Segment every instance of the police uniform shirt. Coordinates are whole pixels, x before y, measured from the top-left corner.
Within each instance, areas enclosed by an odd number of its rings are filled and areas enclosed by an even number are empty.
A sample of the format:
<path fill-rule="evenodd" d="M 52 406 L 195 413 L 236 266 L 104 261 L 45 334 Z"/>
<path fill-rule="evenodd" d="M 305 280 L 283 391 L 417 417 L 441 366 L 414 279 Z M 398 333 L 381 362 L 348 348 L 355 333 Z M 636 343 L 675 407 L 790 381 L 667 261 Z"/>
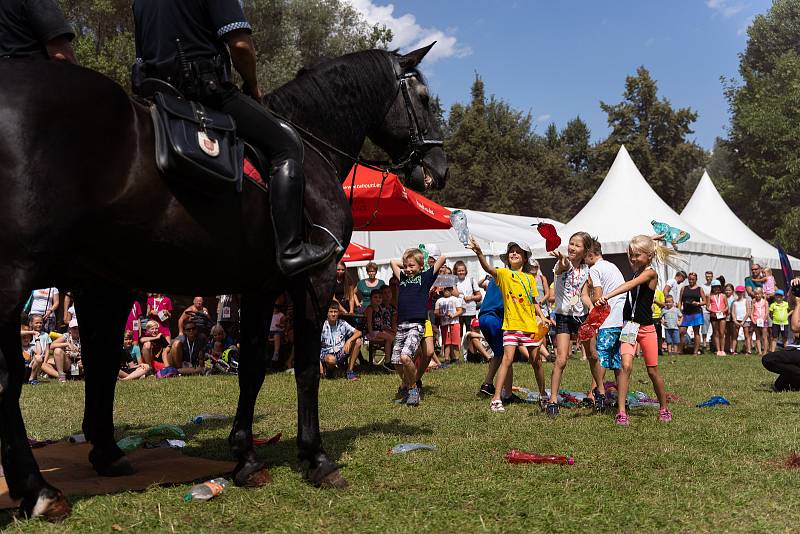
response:
<path fill-rule="evenodd" d="M 223 38 L 230 32 L 243 29 L 249 32 L 253 30 L 245 17 L 241 2 L 236 0 L 135 0 L 133 7 L 135 23 L 135 36 L 137 61 L 142 62 L 158 70 L 164 69 L 168 71 L 176 65 L 177 51 L 176 39 L 180 39 L 186 59 L 190 61 L 201 58 L 210 59 L 218 55 L 223 57 L 225 64 L 229 66 L 229 56 Z"/>
<path fill-rule="evenodd" d="M 0 0 L 0 57 L 14 57 L 50 59 L 45 45 L 50 41 L 59 37 L 64 37 L 71 41 L 75 35 L 55 0 Z"/>

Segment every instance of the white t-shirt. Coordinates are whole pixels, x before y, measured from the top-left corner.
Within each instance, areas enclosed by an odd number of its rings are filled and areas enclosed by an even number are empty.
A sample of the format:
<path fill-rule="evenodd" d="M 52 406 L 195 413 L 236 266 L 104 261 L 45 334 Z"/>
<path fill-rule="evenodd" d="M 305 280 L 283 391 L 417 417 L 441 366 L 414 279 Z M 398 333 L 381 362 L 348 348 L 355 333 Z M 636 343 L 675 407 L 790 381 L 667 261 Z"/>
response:
<path fill-rule="evenodd" d="M 703 293 L 707 298 L 711 293 L 711 285 L 709 284 L 707 285 L 703 285 L 699 286 L 703 289 Z M 709 312 L 707 307 L 703 305 L 703 310 L 704 314 L 708 314 Z"/>
<path fill-rule="evenodd" d="M 579 317 L 586 315 L 588 311 L 581 298 L 582 289 L 589 277 L 589 267 L 583 263 L 576 269 L 570 263 L 570 268 L 559 275 L 554 272 L 555 306 L 555 313 L 558 314 Z"/>
<path fill-rule="evenodd" d="M 53 287 L 54 288 L 49 288 L 37 289 L 33 291 L 30 312 L 30 314 L 43 315 L 46 310 L 50 309 L 50 299 L 57 299 L 59 294 L 58 289 Z"/>
<path fill-rule="evenodd" d="M 674 301 L 676 304 L 680 302 L 680 295 L 681 291 L 684 286 L 688 285 L 688 281 L 685 280 L 679 284 L 673 277 L 666 285 L 669 289 L 665 292 L 665 296 L 672 296 Z"/>
<path fill-rule="evenodd" d="M 277 312 L 273 314 L 270 326 L 270 332 L 283 332 L 283 327 L 281 324 L 285 316 L 282 312 Z"/>
<path fill-rule="evenodd" d="M 460 297 L 451 296 L 449 297 L 443 297 L 437 300 L 435 306 L 435 311 L 440 314 L 440 323 L 442 326 L 446 326 L 460 322 L 458 317 L 452 318 L 447 317 L 447 314 L 455 314 L 457 308 L 465 307 L 463 301 Z"/>
<path fill-rule="evenodd" d="M 474 292 L 480 292 L 480 289 L 477 283 L 473 277 L 468 276 L 463 280 L 458 282 L 457 287 L 462 299 L 467 295 L 473 295 Z M 475 301 L 466 301 L 464 300 L 462 304 L 464 309 L 463 315 L 468 316 L 475 316 L 477 313 L 477 305 Z"/>
<path fill-rule="evenodd" d="M 602 294 L 606 295 L 621 285 L 625 282 L 624 277 L 618 267 L 612 263 L 603 259 L 595 263 L 590 270 L 590 275 L 593 286 L 602 288 Z M 623 326 L 623 316 L 626 294 L 622 294 L 609 299 L 610 313 L 600 328 L 611 328 Z"/>

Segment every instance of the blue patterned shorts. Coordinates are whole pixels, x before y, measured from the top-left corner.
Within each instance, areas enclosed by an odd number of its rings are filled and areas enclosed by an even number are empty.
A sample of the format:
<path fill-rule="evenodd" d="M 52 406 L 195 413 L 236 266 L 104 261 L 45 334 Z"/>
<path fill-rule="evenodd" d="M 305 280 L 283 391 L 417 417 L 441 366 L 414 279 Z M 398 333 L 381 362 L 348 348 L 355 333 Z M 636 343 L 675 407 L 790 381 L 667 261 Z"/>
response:
<path fill-rule="evenodd" d="M 620 348 L 620 336 L 622 329 L 621 327 L 599 328 L 596 340 L 596 348 L 599 360 L 602 367 L 608 369 L 618 369 L 621 367 Z"/>

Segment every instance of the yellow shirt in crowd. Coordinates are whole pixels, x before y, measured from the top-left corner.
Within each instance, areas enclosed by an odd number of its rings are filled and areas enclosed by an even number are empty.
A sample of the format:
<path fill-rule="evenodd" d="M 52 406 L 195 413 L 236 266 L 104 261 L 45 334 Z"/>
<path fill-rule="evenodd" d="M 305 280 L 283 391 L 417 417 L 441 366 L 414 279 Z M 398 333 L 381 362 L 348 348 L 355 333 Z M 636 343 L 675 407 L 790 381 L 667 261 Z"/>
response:
<path fill-rule="evenodd" d="M 655 304 L 655 300 L 664 303 L 665 301 L 665 296 L 662 290 L 656 288 L 654 296 L 654 302 L 652 305 L 652 318 L 655 320 L 660 319 L 662 314 L 662 307 Z"/>
<path fill-rule="evenodd" d="M 526 273 L 505 268 L 497 268 L 495 280 L 500 289 L 503 296 L 504 310 L 503 330 L 518 331 L 534 334 L 538 333 L 539 325 L 533 305 L 538 294 L 534 277 Z"/>

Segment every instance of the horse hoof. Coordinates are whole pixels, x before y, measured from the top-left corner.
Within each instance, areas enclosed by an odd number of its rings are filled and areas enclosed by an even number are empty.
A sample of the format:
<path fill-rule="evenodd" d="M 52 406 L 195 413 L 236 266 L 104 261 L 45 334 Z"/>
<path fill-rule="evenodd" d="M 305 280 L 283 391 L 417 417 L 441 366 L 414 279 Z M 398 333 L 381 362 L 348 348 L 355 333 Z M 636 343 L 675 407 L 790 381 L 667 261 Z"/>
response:
<path fill-rule="evenodd" d="M 128 476 L 134 474 L 135 470 L 127 457 L 124 456 L 107 465 L 94 465 L 95 470 L 99 475 L 107 477 L 113 477 Z"/>
<path fill-rule="evenodd" d="M 61 491 L 53 489 L 49 489 L 41 491 L 35 503 L 29 507 L 23 500 L 22 511 L 24 516 L 32 518 L 43 518 L 49 522 L 56 523 L 64 521 L 71 514 L 71 506 Z"/>
<path fill-rule="evenodd" d="M 346 489 L 349 485 L 347 481 L 341 474 L 338 469 L 326 475 L 320 482 L 319 486 L 323 488 L 336 489 Z"/>
<path fill-rule="evenodd" d="M 250 466 L 244 466 L 235 471 L 234 470 L 233 478 L 234 484 L 240 487 L 260 487 L 269 484 L 273 481 L 271 474 L 261 463 L 257 463 Z"/>

